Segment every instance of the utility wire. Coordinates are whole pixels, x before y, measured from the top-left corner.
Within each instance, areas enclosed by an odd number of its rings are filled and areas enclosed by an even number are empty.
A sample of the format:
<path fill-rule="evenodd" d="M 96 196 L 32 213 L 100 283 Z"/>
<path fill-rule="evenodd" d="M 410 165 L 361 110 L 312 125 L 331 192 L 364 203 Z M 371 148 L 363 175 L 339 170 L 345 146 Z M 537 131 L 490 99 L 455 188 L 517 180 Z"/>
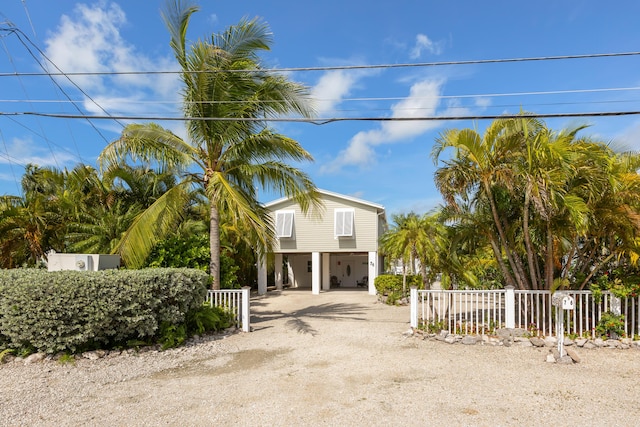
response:
<path fill-rule="evenodd" d="M 18 39 L 25 48 L 36 61 L 41 68 L 47 72 L 43 74 L 49 76 L 56 87 L 64 94 L 67 99 L 71 100 L 70 96 L 65 91 L 52 76 L 56 75 L 63 76 L 86 97 L 103 112 L 108 115 L 109 113 L 96 101 L 70 78 L 67 74 L 62 72 L 58 66 L 50 59 L 45 54 L 35 43 L 18 28 L 13 28 L 11 29 L 15 34 Z M 24 40 L 22 40 L 23 37 L 33 46 L 44 59 L 55 67 L 60 73 L 51 73 L 43 66 Z M 109 142 L 99 129 L 95 125 L 89 121 L 90 126 L 101 136 L 105 143 Z M 124 123 L 120 122 L 116 119 L 114 120 L 123 128 L 125 127 Z M 81 109 L 75 104 L 73 104 L 80 113 Z"/>
<path fill-rule="evenodd" d="M 636 91 L 640 90 L 640 86 L 630 87 L 604 88 L 545 91 L 514 92 L 500 93 L 476 94 L 448 95 L 435 95 L 427 97 L 415 97 L 411 99 L 447 99 L 480 98 L 550 95 L 595 93 L 606 92 L 629 91 Z M 182 101 L 150 100 L 146 101 L 142 100 L 126 100 L 126 104 L 163 104 L 167 105 L 180 104 L 228 104 L 257 102 L 266 104 L 270 102 L 281 102 L 279 101 L 239 100 L 229 100 L 219 101 L 215 100 L 207 101 L 192 101 L 186 102 Z M 407 99 L 405 95 L 404 97 L 369 97 L 347 98 L 314 98 L 313 101 L 324 102 L 353 102 L 386 101 L 395 101 Z M 45 99 L 41 100 L 30 100 L 29 103 L 81 103 L 81 100 L 58 100 Z M 0 103 L 19 103 L 28 101 L 20 99 L 0 99 Z"/>
<path fill-rule="evenodd" d="M 584 59 L 610 57 L 617 57 L 636 56 L 640 55 L 640 51 L 627 52 L 552 56 L 492 59 L 450 61 L 415 63 L 360 65 L 332 66 L 302 67 L 253 69 L 211 70 L 195 70 L 189 71 L 181 70 L 137 71 L 115 71 L 93 72 L 72 72 L 46 73 L 28 72 L 20 73 L 21 76 L 89 76 L 112 75 L 139 75 L 172 74 L 226 73 L 272 73 L 316 71 L 352 70 L 371 69 L 381 69 L 444 66 L 501 63 L 565 60 L 574 59 Z M 0 73 L 0 77 L 6 77 L 15 76 L 17 73 Z"/>
<path fill-rule="evenodd" d="M 57 159 L 52 147 L 49 143 L 49 141 L 45 139 L 53 160 L 57 167 L 59 168 L 60 166 Z M 15 70 L 15 64 L 12 57 L 9 52 L 6 46 L 4 39 L 3 38 L 2 44 L 6 52 L 10 62 Z M 28 98 L 28 93 L 24 84 L 22 78 L 18 78 L 19 83 L 22 90 L 26 97 Z M 42 124 L 40 120 L 36 120 L 38 126 L 43 134 L 44 130 Z"/>
<path fill-rule="evenodd" d="M 587 112 L 565 113 L 545 113 L 507 114 L 471 115 L 453 116 L 398 117 L 340 117 L 315 119 L 295 117 L 285 118 L 276 117 L 270 118 L 252 118 L 216 117 L 179 117 L 145 116 L 113 116 L 83 115 L 48 113 L 32 112 L 0 112 L 0 116 L 37 116 L 50 118 L 104 120 L 139 120 L 162 121 L 200 121 L 223 122 L 280 122 L 309 123 L 317 125 L 322 125 L 336 122 L 357 121 L 391 122 L 412 121 L 443 121 L 476 120 L 503 119 L 528 117 L 533 118 L 560 118 L 583 117 L 602 117 L 621 116 L 640 115 L 640 111 L 615 111 L 611 112 Z"/>

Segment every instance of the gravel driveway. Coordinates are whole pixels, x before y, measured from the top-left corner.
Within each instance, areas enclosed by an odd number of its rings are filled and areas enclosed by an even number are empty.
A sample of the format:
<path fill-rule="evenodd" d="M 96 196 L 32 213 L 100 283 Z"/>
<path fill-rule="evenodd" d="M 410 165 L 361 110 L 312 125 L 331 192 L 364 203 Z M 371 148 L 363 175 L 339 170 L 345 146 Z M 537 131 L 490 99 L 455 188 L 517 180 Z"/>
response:
<path fill-rule="evenodd" d="M 287 425 L 386 426 L 471 425 L 476 426 L 519 425 L 638 425 L 640 421 L 640 350 L 577 349 L 582 362 L 571 365 L 545 363 L 548 349 L 540 348 L 449 344 L 402 336 L 409 326 L 409 308 L 384 306 L 365 291 L 337 290 L 313 296 L 308 290 L 290 290 L 252 299 L 253 332 L 212 337 L 198 344 L 163 352 L 111 355 L 95 360 L 81 359 L 72 364 L 47 361 L 26 365 L 15 361 L 0 366 L 0 424 L 8 426 L 67 426 L 90 425 L 130 426 L 266 426 Z"/>

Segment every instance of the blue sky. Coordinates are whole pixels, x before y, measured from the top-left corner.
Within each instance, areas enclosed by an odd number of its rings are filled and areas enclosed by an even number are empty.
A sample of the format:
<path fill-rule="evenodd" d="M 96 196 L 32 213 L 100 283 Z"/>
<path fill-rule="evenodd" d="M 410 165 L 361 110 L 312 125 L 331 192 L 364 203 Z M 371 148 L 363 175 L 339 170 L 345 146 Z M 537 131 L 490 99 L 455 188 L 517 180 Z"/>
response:
<path fill-rule="evenodd" d="M 220 31 L 246 17 L 259 16 L 270 25 L 274 39 L 272 50 L 263 56 L 266 67 L 276 68 L 415 63 L 628 52 L 640 51 L 640 2 L 565 1 L 509 2 L 399 0 L 393 3 L 374 0 L 324 1 L 308 2 L 277 0 L 273 1 L 200 1 L 201 10 L 192 17 L 188 38 L 192 40 Z M 318 117 L 391 117 L 458 116 L 516 113 L 521 109 L 538 113 L 563 113 L 640 110 L 640 56 L 569 60 L 379 69 L 291 72 L 289 77 L 310 87 L 317 99 Z M 0 29 L 16 28 L 23 32 L 22 43 L 15 33 L 0 31 L 0 73 L 41 72 L 42 52 L 63 72 L 177 70 L 168 42 L 168 35 L 159 13 L 165 1 L 145 0 L 82 2 L 63 0 L 3 0 L 0 6 Z M 426 212 L 442 201 L 433 183 L 434 164 L 429 154 L 435 138 L 446 128 L 474 127 L 481 131 L 489 121 L 464 120 L 428 122 L 340 122 L 320 126 L 304 123 L 277 123 L 278 130 L 298 140 L 315 157 L 315 163 L 301 165 L 320 188 L 361 198 L 386 206 L 387 212 Z M 34 111 L 73 114 L 104 114 L 100 108 L 113 115 L 172 116 L 179 112 L 179 82 L 174 75 L 130 76 L 73 76 L 73 86 L 68 80 L 58 79 L 59 89 L 50 78 L 35 76 L 0 76 L 0 113 Z M 0 194 L 19 194 L 19 182 L 26 163 L 70 168 L 79 162 L 93 164 L 104 145 L 118 137 L 123 122 L 2 115 L 0 119 Z M 546 120 L 554 130 L 580 123 L 592 126 L 583 132 L 625 150 L 640 150 L 640 116 Z M 162 124 L 180 134 L 185 133 L 178 121 Z M 265 203 L 278 196 L 264 194 Z"/>

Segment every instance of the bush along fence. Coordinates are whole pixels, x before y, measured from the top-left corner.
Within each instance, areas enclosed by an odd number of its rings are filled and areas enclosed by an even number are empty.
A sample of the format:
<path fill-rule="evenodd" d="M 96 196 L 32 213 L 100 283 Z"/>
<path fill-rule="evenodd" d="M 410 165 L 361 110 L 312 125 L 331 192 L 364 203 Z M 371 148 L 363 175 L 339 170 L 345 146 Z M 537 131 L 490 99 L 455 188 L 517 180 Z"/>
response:
<path fill-rule="evenodd" d="M 94 272 L 63 271 L 57 272 L 31 269 L 0 270 L 0 349 L 23 349 L 30 352 L 54 353 L 59 352 L 79 352 L 96 349 L 130 347 L 134 342 L 149 343 L 158 342 L 167 347 L 178 345 L 190 334 L 225 327 L 224 313 L 215 311 L 203 304 L 207 291 L 208 275 L 200 270 L 186 269 L 109 270 Z"/>
<path fill-rule="evenodd" d="M 640 340 L 640 296 L 617 297 L 607 291 L 595 293 L 588 291 L 563 291 L 573 302 L 572 310 L 554 306 L 553 295 L 550 291 L 530 291 L 516 290 L 510 287 L 498 290 L 422 290 L 412 287 L 410 291 L 410 325 L 414 328 L 438 334 L 442 331 L 460 335 L 496 335 L 499 329 L 514 329 L 524 331 L 524 335 L 531 337 L 549 337 L 556 336 L 559 330 L 570 338 L 635 341 Z"/>
<path fill-rule="evenodd" d="M 224 309 L 232 314 L 238 328 L 241 327 L 244 332 L 250 332 L 250 287 L 247 286 L 240 289 L 209 290 L 207 296 L 207 301 L 211 307 L 219 307 Z"/>

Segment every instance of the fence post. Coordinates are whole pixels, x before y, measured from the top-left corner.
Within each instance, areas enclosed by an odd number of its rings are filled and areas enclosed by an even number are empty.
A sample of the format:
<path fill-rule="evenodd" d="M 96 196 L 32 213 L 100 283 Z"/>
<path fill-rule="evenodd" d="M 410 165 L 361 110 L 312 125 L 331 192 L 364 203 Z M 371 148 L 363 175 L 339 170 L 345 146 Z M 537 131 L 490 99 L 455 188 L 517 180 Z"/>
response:
<path fill-rule="evenodd" d="M 410 325 L 413 329 L 418 327 L 418 294 L 416 286 L 411 286 L 410 289 Z"/>
<path fill-rule="evenodd" d="M 515 329 L 515 291 L 513 286 L 505 286 L 505 292 L 506 290 L 505 299 L 505 327 L 508 329 Z"/>
<path fill-rule="evenodd" d="M 242 304 L 241 308 L 242 312 L 242 330 L 245 332 L 250 332 L 250 293 L 251 287 L 247 286 L 242 287 L 242 298 L 241 296 Z"/>

